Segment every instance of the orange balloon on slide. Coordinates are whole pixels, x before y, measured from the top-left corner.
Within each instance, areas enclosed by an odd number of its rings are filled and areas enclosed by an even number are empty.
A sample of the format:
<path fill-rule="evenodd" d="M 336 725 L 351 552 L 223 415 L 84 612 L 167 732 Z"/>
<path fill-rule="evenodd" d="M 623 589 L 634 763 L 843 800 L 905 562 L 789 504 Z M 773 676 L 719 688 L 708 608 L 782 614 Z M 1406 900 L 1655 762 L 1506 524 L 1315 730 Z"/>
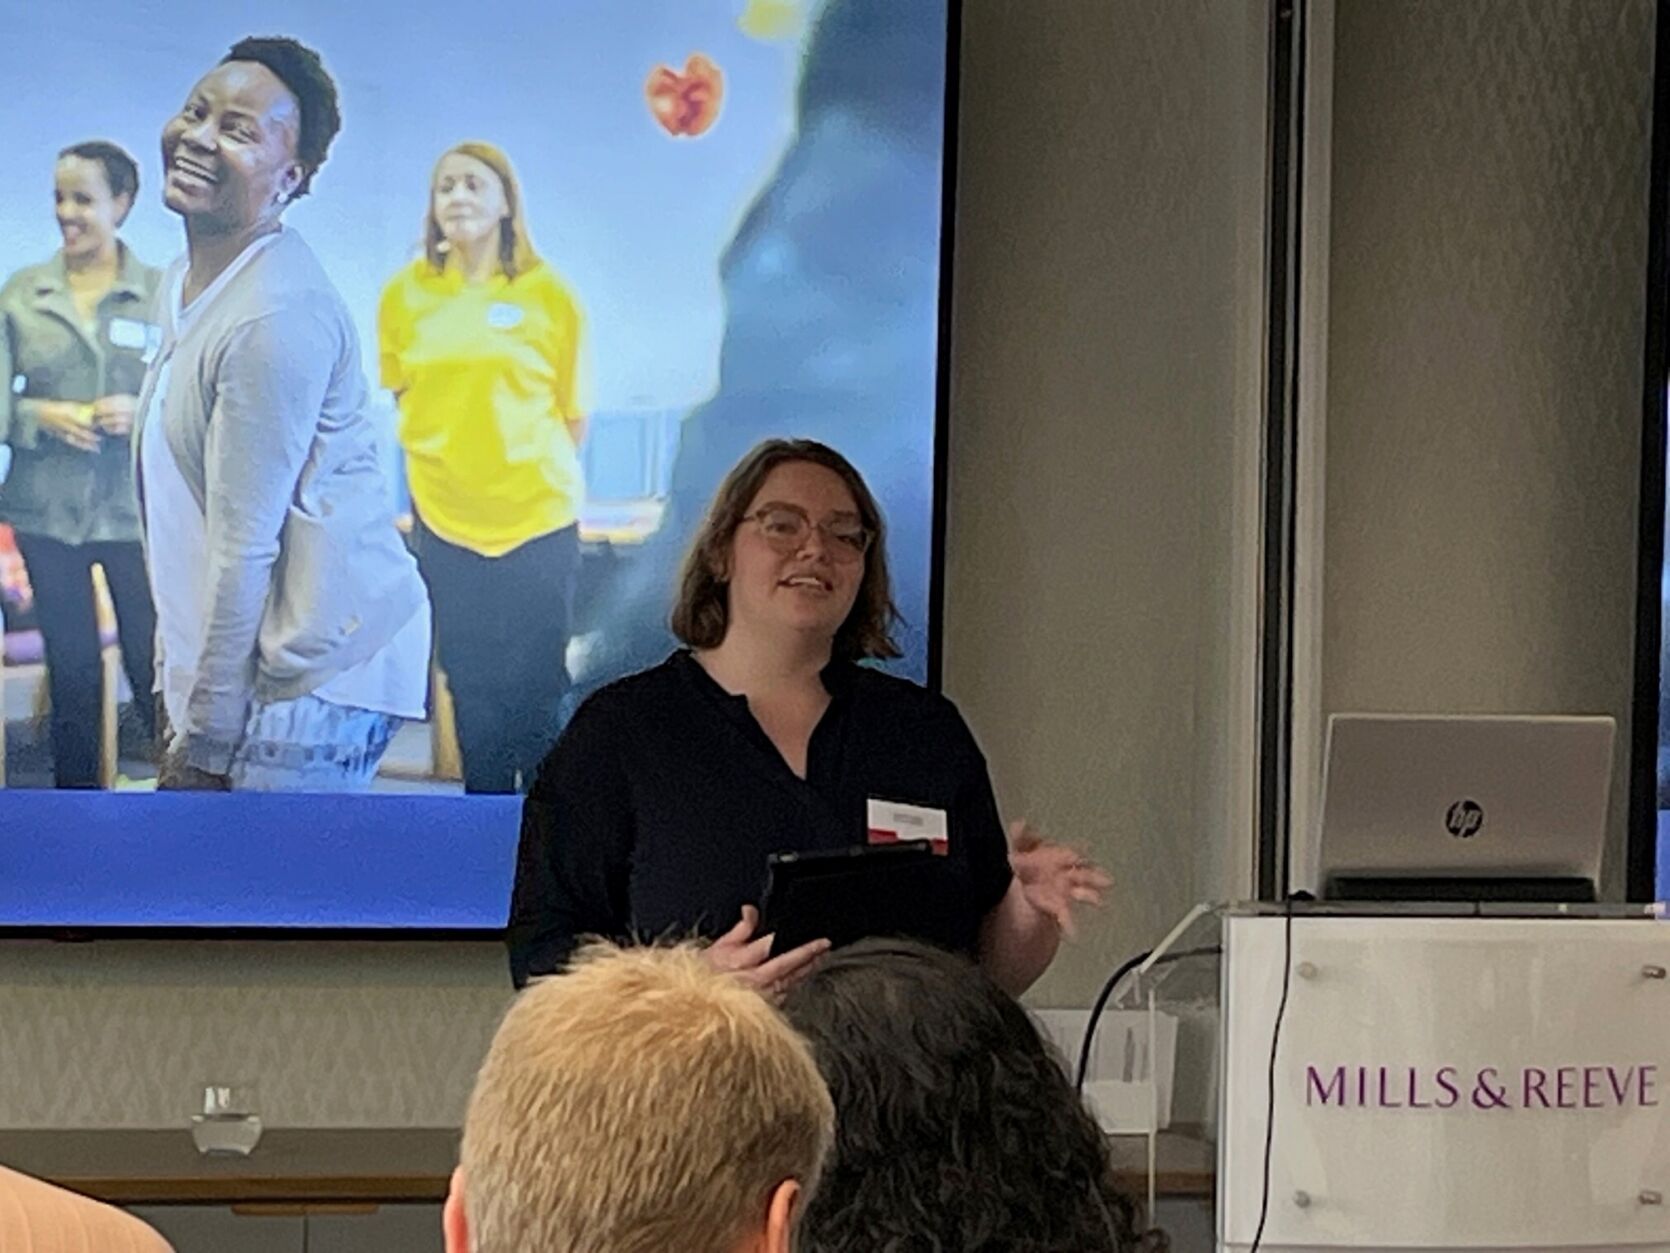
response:
<path fill-rule="evenodd" d="M 697 137 L 709 130 L 718 119 L 723 95 L 723 73 L 710 59 L 700 54 L 690 54 L 681 72 L 661 64 L 652 71 L 645 84 L 645 93 L 653 116 L 670 135 L 677 137 Z"/>

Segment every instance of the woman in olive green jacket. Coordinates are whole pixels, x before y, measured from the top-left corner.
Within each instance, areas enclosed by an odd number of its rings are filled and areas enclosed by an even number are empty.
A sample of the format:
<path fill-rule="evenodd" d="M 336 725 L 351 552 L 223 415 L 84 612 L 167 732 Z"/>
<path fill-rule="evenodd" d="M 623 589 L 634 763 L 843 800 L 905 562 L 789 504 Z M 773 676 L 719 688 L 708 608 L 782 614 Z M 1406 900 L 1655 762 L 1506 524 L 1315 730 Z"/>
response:
<path fill-rule="evenodd" d="M 66 148 L 55 167 L 56 216 L 63 246 L 50 261 L 18 271 L 0 289 L 0 442 L 12 448 L 12 464 L 0 491 L 0 520 L 12 524 L 30 578 L 48 666 L 54 775 L 58 787 L 93 787 L 98 785 L 102 670 L 92 568 L 101 565 L 116 609 L 120 645 L 140 730 L 155 738 L 154 657 L 155 618 L 145 569 L 131 459 L 131 435 L 136 394 L 159 338 L 151 311 L 160 271 L 141 263 L 117 237 L 137 193 L 138 170 L 130 155 L 111 143 L 89 142 Z"/>

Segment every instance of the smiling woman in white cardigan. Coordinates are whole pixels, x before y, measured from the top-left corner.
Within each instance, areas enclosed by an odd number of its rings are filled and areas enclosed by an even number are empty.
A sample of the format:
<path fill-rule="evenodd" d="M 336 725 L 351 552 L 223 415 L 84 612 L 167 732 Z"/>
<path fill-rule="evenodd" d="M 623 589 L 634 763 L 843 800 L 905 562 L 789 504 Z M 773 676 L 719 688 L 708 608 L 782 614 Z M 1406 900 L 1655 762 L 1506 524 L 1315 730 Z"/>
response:
<path fill-rule="evenodd" d="M 422 582 L 394 524 L 393 497 L 381 468 L 353 324 L 336 290 L 306 243 L 279 222 L 284 209 L 306 191 L 339 125 L 334 86 L 315 53 L 288 39 L 247 39 L 196 85 L 163 133 L 165 204 L 184 219 L 189 252 L 165 273 L 159 307 L 164 339 L 140 397 L 139 476 L 159 635 L 160 684 L 172 733 L 159 784 L 165 788 L 340 791 L 368 788 L 399 720 L 424 716 L 430 616 Z"/>

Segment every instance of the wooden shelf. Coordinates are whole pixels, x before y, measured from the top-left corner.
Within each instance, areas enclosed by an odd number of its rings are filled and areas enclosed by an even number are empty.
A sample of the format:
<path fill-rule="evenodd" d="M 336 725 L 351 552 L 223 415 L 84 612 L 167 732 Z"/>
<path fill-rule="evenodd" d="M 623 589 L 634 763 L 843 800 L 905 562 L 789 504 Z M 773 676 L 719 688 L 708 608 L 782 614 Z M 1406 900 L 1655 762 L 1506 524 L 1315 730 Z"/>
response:
<path fill-rule="evenodd" d="M 112 1204 L 369 1204 L 443 1201 L 457 1156 L 457 1129 L 268 1129 L 249 1158 L 205 1157 L 198 1153 L 186 1127 L 175 1130 L 40 1130 L 0 1131 L 0 1164 Z"/>
<path fill-rule="evenodd" d="M 1199 1128 L 1179 1127 L 1161 1133 L 1158 1139 L 1156 1158 L 1156 1196 L 1168 1199 L 1212 1199 L 1215 1195 L 1216 1149 Z M 1115 1176 L 1121 1187 L 1132 1196 L 1141 1199 L 1145 1196 L 1147 1185 L 1147 1140 L 1138 1136 L 1108 1137 Z"/>
<path fill-rule="evenodd" d="M 336 1206 L 444 1201 L 457 1154 L 458 1130 L 441 1128 L 397 1129 L 272 1129 L 249 1158 L 209 1158 L 198 1154 L 186 1128 L 174 1130 L 0 1130 L 0 1163 L 99 1200 L 120 1205 L 186 1204 Z M 1211 1144 L 1185 1128 L 1160 1136 L 1158 1159 L 1158 1194 L 1168 1198 L 1211 1198 L 1214 1189 L 1215 1161 Z M 1146 1142 L 1133 1136 L 1110 1139 L 1116 1175 L 1124 1188 L 1138 1198 L 1145 1192 Z"/>

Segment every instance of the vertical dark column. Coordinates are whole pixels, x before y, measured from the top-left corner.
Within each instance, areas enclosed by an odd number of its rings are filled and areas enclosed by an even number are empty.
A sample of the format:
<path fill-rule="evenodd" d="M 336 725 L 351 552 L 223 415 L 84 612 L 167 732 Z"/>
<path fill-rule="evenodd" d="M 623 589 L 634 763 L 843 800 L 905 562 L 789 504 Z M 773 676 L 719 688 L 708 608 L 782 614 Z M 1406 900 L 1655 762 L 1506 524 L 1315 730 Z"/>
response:
<path fill-rule="evenodd" d="M 1260 899 L 1281 900 L 1289 890 L 1290 838 L 1293 613 L 1299 272 L 1304 120 L 1306 0 L 1277 0 L 1271 10 L 1268 154 L 1267 289 L 1263 513 L 1262 630 L 1260 665 L 1260 732 L 1256 884 Z"/>

